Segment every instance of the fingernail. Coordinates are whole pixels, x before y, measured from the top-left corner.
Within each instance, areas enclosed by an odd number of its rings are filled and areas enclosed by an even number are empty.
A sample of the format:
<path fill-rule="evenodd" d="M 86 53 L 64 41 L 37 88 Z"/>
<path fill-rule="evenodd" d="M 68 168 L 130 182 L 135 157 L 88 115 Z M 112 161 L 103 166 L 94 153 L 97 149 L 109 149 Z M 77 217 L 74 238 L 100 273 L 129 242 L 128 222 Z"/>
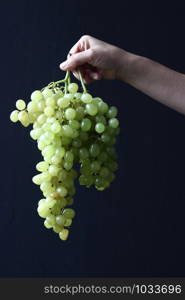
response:
<path fill-rule="evenodd" d="M 60 64 L 60 68 L 64 69 L 68 66 L 67 65 L 66 61 Z"/>
<path fill-rule="evenodd" d="M 91 76 L 94 80 L 98 80 L 99 79 L 99 75 L 97 73 L 93 73 Z"/>

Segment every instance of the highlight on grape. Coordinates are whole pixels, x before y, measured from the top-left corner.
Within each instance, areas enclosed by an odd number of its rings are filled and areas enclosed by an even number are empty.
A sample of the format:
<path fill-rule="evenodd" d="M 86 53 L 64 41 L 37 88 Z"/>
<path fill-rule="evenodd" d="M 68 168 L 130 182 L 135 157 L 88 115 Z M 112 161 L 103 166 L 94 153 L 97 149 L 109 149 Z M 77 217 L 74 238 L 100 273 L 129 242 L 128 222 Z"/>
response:
<path fill-rule="evenodd" d="M 14 123 L 18 121 L 25 127 L 32 125 L 30 133 L 31 138 L 37 142 L 37 146 L 42 155 L 42 160 L 36 164 L 36 169 L 39 173 L 35 175 L 32 179 L 35 184 L 39 185 L 44 197 L 38 203 L 38 213 L 40 217 L 44 219 L 44 226 L 58 234 L 61 240 L 67 240 L 69 233 L 69 229 L 75 216 L 75 211 L 71 207 L 74 201 L 75 189 L 74 181 L 78 178 L 79 184 L 88 187 L 94 185 L 97 190 L 102 191 L 110 186 L 111 182 L 116 178 L 114 173 L 118 167 L 116 160 L 117 156 L 115 146 L 116 138 L 120 131 L 119 124 L 117 117 L 117 108 L 114 106 L 109 107 L 107 103 L 98 97 L 94 97 L 88 93 L 85 86 L 80 71 L 81 93 L 79 90 L 78 84 L 70 82 L 70 73 L 68 70 L 64 79 L 56 82 L 52 82 L 47 86 L 41 90 L 35 90 L 31 95 L 31 101 L 26 104 L 24 100 L 20 99 L 16 101 L 16 110 L 12 111 L 9 119 Z"/>

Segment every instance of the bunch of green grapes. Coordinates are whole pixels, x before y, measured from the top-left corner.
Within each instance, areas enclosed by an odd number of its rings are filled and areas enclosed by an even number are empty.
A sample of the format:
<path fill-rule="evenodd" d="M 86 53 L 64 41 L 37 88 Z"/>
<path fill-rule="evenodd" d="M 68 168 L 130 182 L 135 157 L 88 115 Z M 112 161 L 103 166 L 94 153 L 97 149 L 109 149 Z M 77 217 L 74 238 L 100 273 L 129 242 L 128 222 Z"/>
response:
<path fill-rule="evenodd" d="M 78 92 L 78 85 L 75 83 L 70 83 L 70 75 L 67 71 L 65 78 L 57 82 L 53 82 L 41 90 L 34 91 L 31 95 L 31 100 L 27 105 L 23 99 L 16 102 L 16 109 L 11 113 L 10 118 L 12 122 L 20 121 L 21 124 L 26 127 L 33 124 L 30 134 L 31 138 L 37 141 L 37 147 L 41 152 L 43 160 L 37 163 L 36 169 L 39 173 L 32 178 L 33 182 L 40 187 L 44 197 L 38 203 L 38 213 L 41 218 L 44 218 L 44 226 L 59 234 L 60 239 L 67 240 L 69 233 L 69 228 L 75 215 L 75 211 L 70 206 L 74 203 L 75 187 L 74 182 L 78 177 L 80 185 L 88 187 L 94 185 L 98 191 L 102 191 L 109 186 L 115 177 L 114 173 L 117 169 L 115 144 L 116 142 L 116 137 L 119 133 L 119 122 L 117 118 L 117 109 L 115 106 L 109 107 L 108 104 L 98 97 L 93 97 L 87 91 L 80 73 L 79 72 L 82 88 L 82 92 Z"/>

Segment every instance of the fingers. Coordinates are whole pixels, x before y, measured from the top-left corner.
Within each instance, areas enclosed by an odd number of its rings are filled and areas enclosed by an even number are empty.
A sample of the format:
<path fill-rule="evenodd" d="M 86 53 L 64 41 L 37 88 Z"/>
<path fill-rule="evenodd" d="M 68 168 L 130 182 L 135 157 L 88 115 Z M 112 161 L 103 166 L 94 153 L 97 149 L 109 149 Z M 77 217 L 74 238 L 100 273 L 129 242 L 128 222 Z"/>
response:
<path fill-rule="evenodd" d="M 90 42 L 92 38 L 91 36 L 87 35 L 83 35 L 78 41 L 71 49 L 69 53 L 74 54 L 78 52 L 80 52 L 86 50 L 90 48 Z"/>
<path fill-rule="evenodd" d="M 94 80 L 89 76 L 88 70 L 82 67 L 80 68 L 79 69 L 79 70 L 83 79 L 84 83 L 87 84 L 88 84 Z M 79 72 L 75 71 L 73 71 L 73 75 L 79 80 L 80 80 L 79 76 Z"/>
<path fill-rule="evenodd" d="M 71 56 L 69 56 L 67 60 L 60 64 L 60 68 L 65 71 L 68 70 L 73 70 L 77 68 L 77 67 L 89 62 L 90 61 L 92 56 L 92 52 L 91 49 L 89 49 L 78 53 L 76 53 Z"/>
<path fill-rule="evenodd" d="M 82 49 L 81 40 L 81 38 L 70 50 L 69 52 L 71 55 L 82 51 L 86 49 Z"/>
<path fill-rule="evenodd" d="M 97 72 L 93 72 L 87 69 L 83 70 L 80 70 L 83 79 L 86 84 L 90 83 L 95 80 L 99 80 L 103 78 L 102 74 Z M 79 80 L 80 80 L 79 77 L 79 76 L 78 72 L 74 71 L 73 70 L 73 75 Z"/>
<path fill-rule="evenodd" d="M 87 70 L 88 75 L 91 79 L 96 80 L 98 80 L 102 79 L 102 74 L 99 72 L 92 72 L 91 70 Z"/>

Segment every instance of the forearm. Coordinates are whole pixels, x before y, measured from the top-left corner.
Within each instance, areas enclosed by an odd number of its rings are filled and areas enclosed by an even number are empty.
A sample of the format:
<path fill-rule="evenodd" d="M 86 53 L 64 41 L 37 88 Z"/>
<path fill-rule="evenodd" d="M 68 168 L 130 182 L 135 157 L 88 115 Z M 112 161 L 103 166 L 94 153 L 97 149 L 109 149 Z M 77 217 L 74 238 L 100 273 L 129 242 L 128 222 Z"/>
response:
<path fill-rule="evenodd" d="M 185 114 L 185 75 L 177 72 L 149 59 L 126 52 L 122 56 L 120 67 L 119 75 L 118 77 L 137 89 L 163 104 L 181 113 Z"/>

